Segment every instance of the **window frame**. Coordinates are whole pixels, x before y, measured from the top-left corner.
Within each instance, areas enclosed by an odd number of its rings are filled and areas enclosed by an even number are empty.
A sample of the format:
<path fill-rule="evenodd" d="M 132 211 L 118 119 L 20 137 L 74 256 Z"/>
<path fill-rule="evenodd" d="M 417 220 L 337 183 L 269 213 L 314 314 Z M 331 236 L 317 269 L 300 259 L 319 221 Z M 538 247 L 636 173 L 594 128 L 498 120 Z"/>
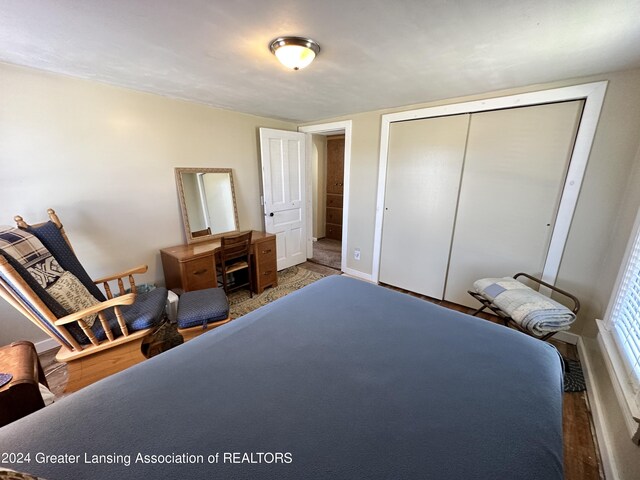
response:
<path fill-rule="evenodd" d="M 624 348 L 620 343 L 615 332 L 615 320 L 613 314 L 621 292 L 635 249 L 640 250 L 640 210 L 639 208 L 626 248 L 624 256 L 619 269 L 617 279 L 611 295 L 605 315 L 603 320 L 597 320 L 599 332 L 598 341 L 620 405 L 623 411 L 628 429 L 634 443 L 640 444 L 640 374 L 636 375 L 630 371 L 629 362 L 625 357 Z"/>

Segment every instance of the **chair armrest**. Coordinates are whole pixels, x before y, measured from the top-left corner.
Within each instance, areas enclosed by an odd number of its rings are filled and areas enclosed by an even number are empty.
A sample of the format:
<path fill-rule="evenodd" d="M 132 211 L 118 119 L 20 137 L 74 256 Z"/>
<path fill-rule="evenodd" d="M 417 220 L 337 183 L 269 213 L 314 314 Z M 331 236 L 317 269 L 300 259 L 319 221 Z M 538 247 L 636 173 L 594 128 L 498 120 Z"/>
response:
<path fill-rule="evenodd" d="M 142 265 L 133 268 L 121 273 L 109 276 L 94 280 L 94 284 L 104 283 L 110 281 L 115 280 L 129 276 L 135 274 L 141 274 L 146 273 L 148 269 L 148 265 Z"/>
<path fill-rule="evenodd" d="M 135 302 L 136 294 L 130 293 L 131 294 L 122 295 L 100 303 L 88 308 L 84 309 L 61 318 L 53 323 L 57 326 L 61 326 L 78 321 L 89 315 L 94 314 L 109 308 L 121 305 L 130 305 Z"/>

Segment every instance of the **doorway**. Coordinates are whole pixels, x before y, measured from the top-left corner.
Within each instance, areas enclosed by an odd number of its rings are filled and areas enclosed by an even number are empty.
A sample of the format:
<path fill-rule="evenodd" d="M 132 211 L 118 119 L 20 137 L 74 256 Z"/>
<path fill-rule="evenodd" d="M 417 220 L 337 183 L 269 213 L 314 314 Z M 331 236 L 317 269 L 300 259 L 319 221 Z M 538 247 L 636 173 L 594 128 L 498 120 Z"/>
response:
<path fill-rule="evenodd" d="M 351 133 L 351 121 L 300 127 L 299 131 L 309 134 L 308 149 L 309 154 L 307 182 L 310 194 L 308 198 L 309 238 L 307 254 L 309 261 L 345 272 L 346 260 L 345 256 L 348 234 L 347 230 Z"/>
<path fill-rule="evenodd" d="M 339 270 L 341 268 L 343 203 L 344 183 L 344 134 L 323 135 L 315 134 L 312 137 L 313 146 L 312 151 L 312 221 L 313 255 L 308 261 Z"/>

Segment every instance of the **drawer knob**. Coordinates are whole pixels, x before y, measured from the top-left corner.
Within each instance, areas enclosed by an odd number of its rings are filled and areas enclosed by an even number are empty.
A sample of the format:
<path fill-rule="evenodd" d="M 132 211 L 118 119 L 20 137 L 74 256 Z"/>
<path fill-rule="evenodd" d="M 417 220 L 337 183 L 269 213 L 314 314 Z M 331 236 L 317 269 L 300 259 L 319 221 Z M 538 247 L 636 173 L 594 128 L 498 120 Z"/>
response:
<path fill-rule="evenodd" d="M 273 272 L 271 271 L 266 271 L 262 274 L 265 276 L 269 275 Z"/>
<path fill-rule="evenodd" d="M 270 249 L 266 250 L 264 250 L 263 249 L 262 254 L 266 254 L 271 253 L 272 250 Z"/>
<path fill-rule="evenodd" d="M 193 274 L 196 275 L 200 275 L 207 272 L 209 270 L 205 269 L 201 269 L 201 270 L 194 271 Z"/>

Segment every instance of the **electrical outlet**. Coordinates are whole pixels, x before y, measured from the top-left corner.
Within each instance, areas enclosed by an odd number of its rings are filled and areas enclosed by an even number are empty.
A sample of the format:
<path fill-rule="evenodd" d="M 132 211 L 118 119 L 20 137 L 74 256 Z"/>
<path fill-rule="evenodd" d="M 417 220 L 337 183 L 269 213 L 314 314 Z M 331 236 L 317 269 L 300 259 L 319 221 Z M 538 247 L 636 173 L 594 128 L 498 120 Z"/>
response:
<path fill-rule="evenodd" d="M 356 260 L 360 260 L 360 255 L 361 253 L 359 248 L 355 248 L 357 249 L 354 249 L 354 259 Z"/>

